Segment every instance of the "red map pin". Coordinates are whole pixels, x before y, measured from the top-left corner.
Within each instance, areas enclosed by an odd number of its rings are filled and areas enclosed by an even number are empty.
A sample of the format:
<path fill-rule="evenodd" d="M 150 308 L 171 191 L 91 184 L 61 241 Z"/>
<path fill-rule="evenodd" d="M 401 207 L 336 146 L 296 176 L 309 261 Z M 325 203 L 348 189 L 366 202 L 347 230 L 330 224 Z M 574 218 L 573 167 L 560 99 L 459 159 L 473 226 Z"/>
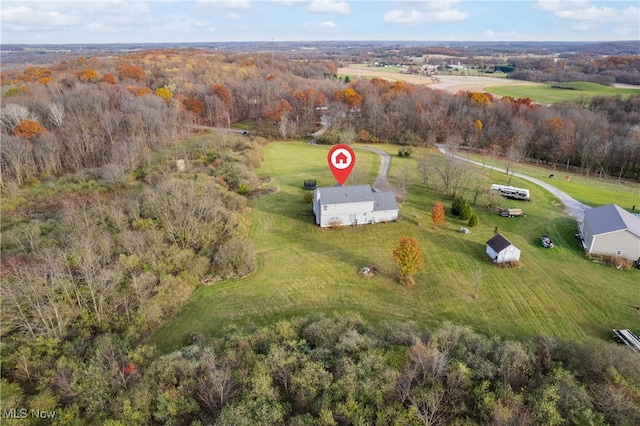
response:
<path fill-rule="evenodd" d="M 327 159 L 330 169 L 341 187 L 350 175 L 355 163 L 355 153 L 348 145 L 336 145 L 329 151 Z"/>

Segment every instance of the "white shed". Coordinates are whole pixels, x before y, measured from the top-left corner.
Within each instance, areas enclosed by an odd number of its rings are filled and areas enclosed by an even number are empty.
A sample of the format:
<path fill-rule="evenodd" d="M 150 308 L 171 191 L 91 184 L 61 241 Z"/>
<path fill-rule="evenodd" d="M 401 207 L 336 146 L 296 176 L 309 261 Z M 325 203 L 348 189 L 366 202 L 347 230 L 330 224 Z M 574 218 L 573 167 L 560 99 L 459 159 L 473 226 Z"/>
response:
<path fill-rule="evenodd" d="M 519 261 L 521 250 L 514 246 L 510 241 L 500 234 L 498 233 L 488 241 L 487 240 L 486 253 L 494 263 L 501 263 Z"/>

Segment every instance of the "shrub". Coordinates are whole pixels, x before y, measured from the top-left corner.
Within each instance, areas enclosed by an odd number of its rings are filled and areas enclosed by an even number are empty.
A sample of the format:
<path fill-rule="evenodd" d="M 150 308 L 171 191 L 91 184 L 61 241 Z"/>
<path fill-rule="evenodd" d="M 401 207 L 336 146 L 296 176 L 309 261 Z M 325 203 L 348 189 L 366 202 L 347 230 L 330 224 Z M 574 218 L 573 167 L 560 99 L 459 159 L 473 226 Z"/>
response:
<path fill-rule="evenodd" d="M 249 186 L 243 183 L 240 183 L 237 188 L 236 191 L 238 194 L 243 195 L 247 194 L 247 193 L 249 190 Z"/>
<path fill-rule="evenodd" d="M 304 192 L 303 199 L 304 203 L 312 203 L 313 201 L 314 196 L 313 192 L 306 192 L 305 194 Z"/>
<path fill-rule="evenodd" d="M 460 210 L 462 209 L 462 205 L 464 202 L 464 198 L 460 197 L 456 197 L 451 205 L 451 214 L 455 216 L 460 216 Z"/>
<path fill-rule="evenodd" d="M 461 220 L 469 220 L 471 217 L 473 213 L 471 207 L 468 202 L 464 201 L 464 202 L 461 207 L 459 216 Z"/>
<path fill-rule="evenodd" d="M 477 226 L 478 222 L 478 217 L 476 213 L 473 213 L 469 219 L 468 225 L 470 226 L 468 227 L 473 227 Z"/>
<path fill-rule="evenodd" d="M 591 254 L 587 256 L 594 261 L 600 262 L 624 271 L 632 270 L 635 266 L 635 262 L 618 256 L 612 255 Z"/>
<path fill-rule="evenodd" d="M 410 157 L 412 153 L 412 149 L 409 147 L 403 147 L 398 150 L 398 156 L 401 157 Z"/>

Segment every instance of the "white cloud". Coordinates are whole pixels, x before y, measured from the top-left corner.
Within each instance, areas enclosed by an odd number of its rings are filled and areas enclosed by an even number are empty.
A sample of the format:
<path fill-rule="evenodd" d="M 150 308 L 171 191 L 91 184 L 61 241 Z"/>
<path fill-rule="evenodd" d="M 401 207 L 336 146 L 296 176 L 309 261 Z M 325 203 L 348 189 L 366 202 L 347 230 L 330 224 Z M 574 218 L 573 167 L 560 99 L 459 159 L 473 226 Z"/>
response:
<path fill-rule="evenodd" d="M 306 23 L 304 26 L 305 30 L 315 33 L 333 33 L 338 30 L 338 26 L 332 21 L 325 21 L 321 23 Z"/>
<path fill-rule="evenodd" d="M 241 10 L 248 10 L 252 8 L 252 4 L 250 0 L 199 0 L 195 3 L 198 8 L 209 9 L 218 9 Z"/>
<path fill-rule="evenodd" d="M 511 30 L 510 32 L 497 32 L 493 30 L 489 29 L 483 32 L 483 36 L 484 34 L 485 39 L 489 40 L 504 41 L 519 40 L 524 38 L 515 30 Z"/>
<path fill-rule="evenodd" d="M 539 10 L 549 12 L 557 12 L 559 11 L 580 9 L 584 8 L 589 7 L 590 3 L 588 0 L 539 0 L 533 7 Z"/>
<path fill-rule="evenodd" d="M 315 0 L 307 6 L 307 10 L 314 12 L 320 12 L 325 13 L 325 12 L 342 14 L 347 15 L 351 13 L 350 5 L 345 1 L 340 2 L 333 0 Z"/>
<path fill-rule="evenodd" d="M 39 28 L 43 30 L 56 27 L 65 27 L 80 24 L 83 20 L 75 12 L 67 10 L 60 11 L 50 7 L 37 9 L 27 5 L 2 7 L 2 24 L 14 29 L 23 28 Z"/>
<path fill-rule="evenodd" d="M 551 13 L 558 18 L 572 21 L 571 29 L 575 31 L 586 32 L 602 31 L 607 26 L 612 33 L 618 34 L 624 38 L 638 38 L 638 19 L 640 15 L 640 8 L 633 6 L 622 9 L 615 8 L 615 2 L 609 2 L 610 5 L 599 7 L 586 0 L 539 0 L 534 7 L 539 10 Z"/>
<path fill-rule="evenodd" d="M 416 10 L 405 11 L 403 10 L 395 10 L 389 11 L 384 14 L 384 22 L 388 23 L 405 24 L 420 24 L 426 22 L 453 22 L 465 20 L 469 18 L 470 14 L 466 12 L 461 12 L 456 9 L 450 9 L 448 10 L 430 11 L 424 12 Z"/>

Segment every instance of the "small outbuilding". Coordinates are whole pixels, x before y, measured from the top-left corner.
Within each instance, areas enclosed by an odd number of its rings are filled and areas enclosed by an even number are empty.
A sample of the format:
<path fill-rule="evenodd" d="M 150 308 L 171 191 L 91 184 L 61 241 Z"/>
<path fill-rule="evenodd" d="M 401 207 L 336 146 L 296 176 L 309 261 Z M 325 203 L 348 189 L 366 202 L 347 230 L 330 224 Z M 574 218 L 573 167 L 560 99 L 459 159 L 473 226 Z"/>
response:
<path fill-rule="evenodd" d="M 614 204 L 610 204 L 599 207 L 585 210 L 584 219 L 580 229 L 584 248 L 588 254 L 612 255 L 632 260 L 640 259 L 640 217 L 625 210 Z"/>
<path fill-rule="evenodd" d="M 520 257 L 521 250 L 516 247 L 506 238 L 497 232 L 491 239 L 487 241 L 486 253 L 494 263 L 502 263 L 518 261 Z"/>

